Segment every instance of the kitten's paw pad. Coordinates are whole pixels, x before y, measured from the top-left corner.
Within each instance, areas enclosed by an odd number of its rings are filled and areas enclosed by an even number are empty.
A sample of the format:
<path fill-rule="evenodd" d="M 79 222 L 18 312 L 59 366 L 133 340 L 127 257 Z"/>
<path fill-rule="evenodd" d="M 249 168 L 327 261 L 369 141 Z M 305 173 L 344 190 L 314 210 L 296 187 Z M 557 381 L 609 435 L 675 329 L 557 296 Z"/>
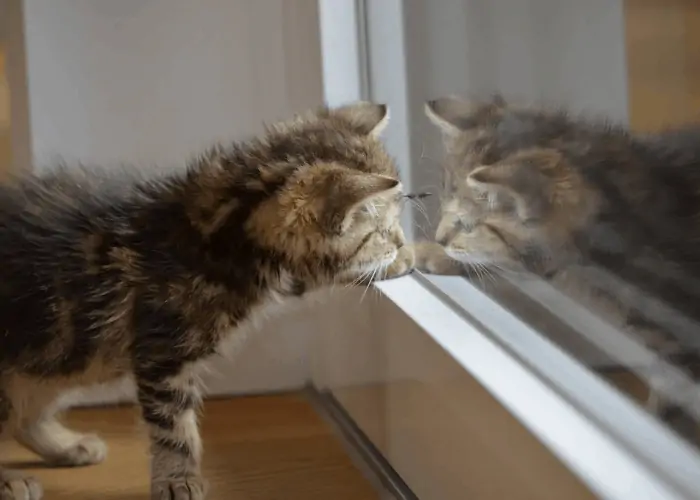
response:
<path fill-rule="evenodd" d="M 203 500 L 206 495 L 207 485 L 206 481 L 201 478 L 195 477 L 186 477 L 154 482 L 152 486 L 151 500 Z"/>
<path fill-rule="evenodd" d="M 105 442 L 96 435 L 85 435 L 73 445 L 54 457 L 49 457 L 48 460 L 53 464 L 61 466 L 72 467 L 95 465 L 104 461 L 107 455 L 108 448 Z"/>
<path fill-rule="evenodd" d="M 406 245 L 399 249 L 397 257 L 388 268 L 383 278 L 384 279 L 391 279 L 400 277 L 409 274 L 414 270 L 415 264 L 415 255 L 414 246 Z"/>
<path fill-rule="evenodd" d="M 40 500 L 43 496 L 43 489 L 39 481 L 32 477 L 26 477 L 9 473 L 3 472 L 0 478 L 0 500 Z"/>

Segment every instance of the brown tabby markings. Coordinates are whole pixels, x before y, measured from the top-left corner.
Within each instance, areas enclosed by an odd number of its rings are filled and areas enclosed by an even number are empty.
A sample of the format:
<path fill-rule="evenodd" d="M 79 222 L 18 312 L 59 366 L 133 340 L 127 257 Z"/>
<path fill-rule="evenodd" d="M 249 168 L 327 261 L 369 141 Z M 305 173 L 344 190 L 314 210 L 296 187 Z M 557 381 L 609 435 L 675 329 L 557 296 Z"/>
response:
<path fill-rule="evenodd" d="M 195 420 L 201 397 L 197 379 L 198 367 L 232 338 L 241 341 L 245 328 L 272 305 L 298 297 L 317 287 L 374 276 L 395 276 L 411 271 L 413 259 L 398 222 L 401 188 L 394 163 L 376 138 L 389 118 L 385 107 L 366 102 L 333 109 L 321 109 L 273 126 L 258 140 L 214 149 L 192 163 L 186 172 L 171 173 L 155 179 L 139 179 L 137 172 L 93 172 L 83 169 L 60 169 L 52 173 L 22 179 L 10 186 L 0 187 L 0 361 L 0 433 L 13 436 L 49 461 L 75 466 L 103 461 L 107 447 L 96 437 L 76 434 L 59 424 L 57 398 L 67 389 L 129 376 L 135 380 L 143 416 L 149 427 L 152 455 L 152 499 L 187 500 L 204 498 L 205 483 L 200 474 L 202 446 Z M 0 500 L 36 500 L 41 497 L 40 483 L 0 468 Z"/>
<path fill-rule="evenodd" d="M 700 272 L 700 128 L 697 124 L 642 137 L 634 135 L 620 127 L 598 121 L 576 118 L 564 112 L 511 106 L 498 97 L 490 101 L 469 102 L 454 96 L 427 102 L 426 115 L 441 129 L 446 152 L 441 220 L 435 237 L 443 252 L 434 245 L 418 254 L 418 266 L 428 270 L 482 267 L 529 271 L 548 279 L 615 324 L 631 331 L 651 347 L 666 349 L 676 341 L 668 319 L 651 311 L 649 297 L 660 298 L 676 309 L 676 316 L 687 316 L 697 331 Z"/>

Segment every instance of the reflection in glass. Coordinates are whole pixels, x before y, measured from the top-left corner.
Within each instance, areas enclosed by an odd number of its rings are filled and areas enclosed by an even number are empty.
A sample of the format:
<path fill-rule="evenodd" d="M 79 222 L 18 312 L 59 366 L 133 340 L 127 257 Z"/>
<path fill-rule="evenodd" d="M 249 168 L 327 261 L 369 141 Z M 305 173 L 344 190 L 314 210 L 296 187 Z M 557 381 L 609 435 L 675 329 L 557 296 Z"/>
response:
<path fill-rule="evenodd" d="M 446 273 L 459 261 L 468 275 L 581 359 L 689 440 L 697 440 L 700 408 L 697 379 L 700 375 L 700 146 L 700 127 L 692 124 L 700 107 L 700 35 L 700 4 L 685 1 L 567 2 L 541 1 L 464 1 L 425 8 L 426 34 L 413 45 L 424 44 L 419 52 L 431 70 L 423 80 L 427 116 L 439 133 L 426 130 L 426 145 L 440 135 L 441 145 L 433 143 L 429 158 L 442 157 L 439 222 L 433 227 L 436 245 L 420 247 L 423 270 Z"/>

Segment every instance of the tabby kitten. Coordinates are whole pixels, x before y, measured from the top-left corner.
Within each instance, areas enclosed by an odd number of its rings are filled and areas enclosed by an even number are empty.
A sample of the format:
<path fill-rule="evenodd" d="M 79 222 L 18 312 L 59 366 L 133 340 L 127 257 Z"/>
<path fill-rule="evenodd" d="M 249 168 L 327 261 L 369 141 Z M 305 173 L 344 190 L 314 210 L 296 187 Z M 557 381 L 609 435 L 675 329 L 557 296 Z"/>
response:
<path fill-rule="evenodd" d="M 95 464 L 105 459 L 106 445 L 96 436 L 78 434 L 59 424 L 57 398 L 65 389 L 129 376 L 136 381 L 138 400 L 151 438 L 151 498 L 162 500 L 195 500 L 205 496 L 205 484 L 200 474 L 201 445 L 196 416 L 201 399 L 197 381 L 197 369 L 267 305 L 337 282 L 352 282 L 374 273 L 393 277 L 411 270 L 413 255 L 405 243 L 398 216 L 402 195 L 395 165 L 376 138 L 388 121 L 387 107 L 364 102 L 308 113 L 269 128 L 261 139 L 215 148 L 180 172 L 150 180 L 64 169 L 42 176 L 30 176 L 0 190 L 0 432 L 12 436 L 50 462 L 65 465 Z M 0 500 L 38 500 L 43 494 L 38 481 L 0 468 Z"/>
<path fill-rule="evenodd" d="M 423 244 L 416 266 L 430 272 L 451 273 L 481 266 L 534 273 L 591 306 L 619 326 L 630 330 L 655 349 L 667 349 L 677 341 L 674 335 L 682 330 L 700 346 L 698 332 L 700 288 L 700 126 L 689 126 L 648 136 L 636 136 L 623 128 L 605 122 L 575 117 L 565 112 L 512 106 L 499 97 L 479 102 L 469 102 L 454 96 L 427 102 L 426 114 L 442 132 L 446 153 L 442 199 L 442 217 L 436 232 L 436 245 Z M 658 308 L 653 298 L 662 298 L 674 311 Z"/>

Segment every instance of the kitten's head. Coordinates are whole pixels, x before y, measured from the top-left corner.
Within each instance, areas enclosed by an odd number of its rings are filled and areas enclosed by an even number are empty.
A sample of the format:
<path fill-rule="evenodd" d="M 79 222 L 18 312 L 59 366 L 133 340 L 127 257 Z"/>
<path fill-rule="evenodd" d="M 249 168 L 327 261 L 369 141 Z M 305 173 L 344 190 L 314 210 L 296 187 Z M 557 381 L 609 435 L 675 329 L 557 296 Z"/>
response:
<path fill-rule="evenodd" d="M 300 278 L 321 283 L 353 278 L 374 273 L 380 276 L 395 259 L 405 240 L 399 219 L 402 196 L 402 187 L 395 164 L 386 152 L 378 137 L 387 124 L 389 116 L 386 106 L 362 102 L 333 109 L 323 108 L 270 127 L 260 145 L 246 154 L 260 164 L 260 179 L 269 196 L 258 205 L 247 220 L 247 231 L 259 246 L 278 258 L 287 271 Z"/>
<path fill-rule="evenodd" d="M 574 237 L 589 221 L 597 209 L 597 196 L 584 181 L 567 153 L 567 147 L 577 140 L 576 124 L 568 120 L 564 114 L 509 106 L 500 96 L 488 101 L 469 102 L 453 96 L 426 102 L 426 114 L 442 132 L 446 152 L 442 200 L 442 217 L 435 237 L 450 257 L 466 264 L 491 265 L 513 269 L 525 268 L 535 272 L 544 273 L 575 257 Z"/>

